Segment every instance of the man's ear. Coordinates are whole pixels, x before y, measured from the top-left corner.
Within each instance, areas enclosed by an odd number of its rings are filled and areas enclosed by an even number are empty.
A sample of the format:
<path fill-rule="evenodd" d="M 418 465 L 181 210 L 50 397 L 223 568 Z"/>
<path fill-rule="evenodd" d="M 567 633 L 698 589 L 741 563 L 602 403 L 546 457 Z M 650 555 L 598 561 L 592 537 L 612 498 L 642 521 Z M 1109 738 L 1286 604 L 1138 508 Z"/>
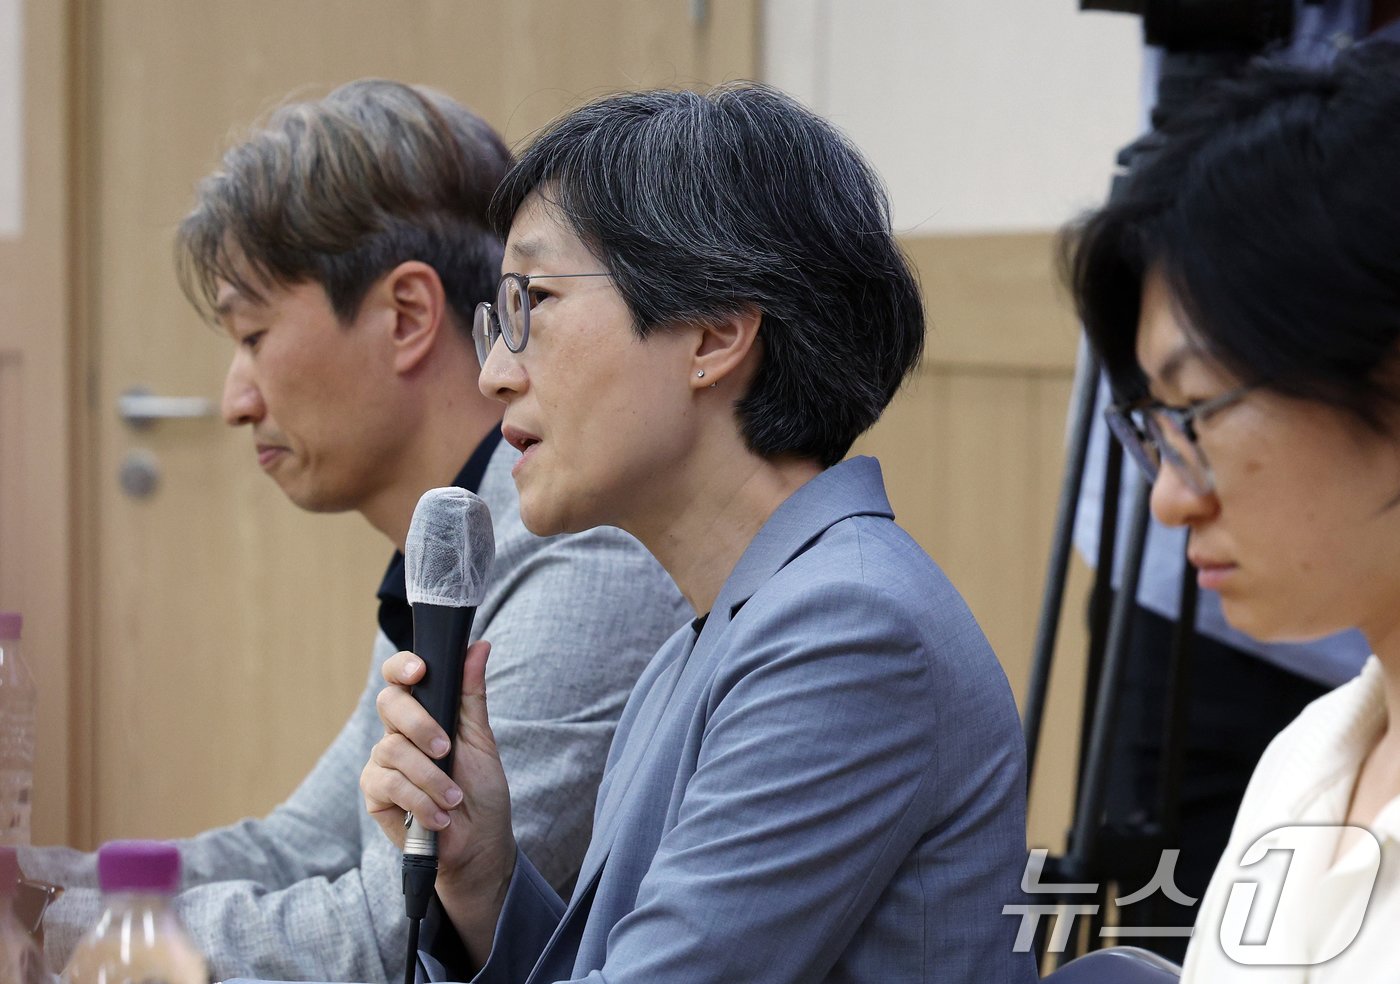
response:
<path fill-rule="evenodd" d="M 449 317 L 444 288 L 434 267 L 420 261 L 405 261 L 394 268 L 381 280 L 381 297 L 387 305 L 392 316 L 391 342 L 394 354 L 394 369 L 401 374 L 411 372 L 421 364 L 437 343 L 441 331 L 452 329 L 446 323 Z"/>
<path fill-rule="evenodd" d="M 699 326 L 695 351 L 692 361 L 690 380 L 693 388 L 719 387 L 739 390 L 735 398 L 744 391 L 757 368 L 762 349 L 759 337 L 762 315 L 758 307 L 748 306 L 735 313 L 723 316 L 713 322 Z"/>

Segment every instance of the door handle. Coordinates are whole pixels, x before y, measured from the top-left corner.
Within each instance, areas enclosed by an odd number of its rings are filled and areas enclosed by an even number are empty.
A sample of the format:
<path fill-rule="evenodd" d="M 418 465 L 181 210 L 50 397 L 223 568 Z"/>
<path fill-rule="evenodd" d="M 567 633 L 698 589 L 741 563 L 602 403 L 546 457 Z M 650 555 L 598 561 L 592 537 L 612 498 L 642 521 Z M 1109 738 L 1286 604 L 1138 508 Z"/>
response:
<path fill-rule="evenodd" d="M 147 430 L 160 420 L 173 419 L 189 419 L 215 416 L 215 407 L 211 400 L 201 397 L 170 397 L 153 395 L 146 387 L 136 386 L 122 393 L 118 400 L 118 414 L 122 421 L 135 430 Z"/>

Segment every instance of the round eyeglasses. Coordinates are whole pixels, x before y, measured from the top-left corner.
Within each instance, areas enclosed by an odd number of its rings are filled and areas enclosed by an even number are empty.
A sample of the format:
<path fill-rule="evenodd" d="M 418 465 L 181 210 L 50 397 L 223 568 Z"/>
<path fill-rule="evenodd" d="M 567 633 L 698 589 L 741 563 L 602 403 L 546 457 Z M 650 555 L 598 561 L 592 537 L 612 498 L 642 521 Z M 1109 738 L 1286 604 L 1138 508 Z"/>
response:
<path fill-rule="evenodd" d="M 1105 418 L 1110 430 L 1145 474 L 1150 484 L 1156 480 L 1164 460 L 1175 468 L 1189 487 L 1198 495 L 1208 495 L 1214 491 L 1214 477 L 1210 466 L 1199 444 L 1196 425 L 1239 401 L 1258 384 L 1251 384 L 1233 390 L 1212 399 L 1187 407 L 1175 407 L 1150 400 L 1124 405 L 1116 405 L 1105 410 Z"/>
<path fill-rule="evenodd" d="M 491 349 L 497 339 L 503 339 L 510 352 L 519 353 L 524 349 L 529 339 L 530 311 L 535 302 L 528 285 L 535 280 L 612 276 L 605 272 L 541 275 L 504 274 L 499 281 L 495 303 L 483 301 L 476 306 L 472 335 L 480 364 L 484 366 Z"/>

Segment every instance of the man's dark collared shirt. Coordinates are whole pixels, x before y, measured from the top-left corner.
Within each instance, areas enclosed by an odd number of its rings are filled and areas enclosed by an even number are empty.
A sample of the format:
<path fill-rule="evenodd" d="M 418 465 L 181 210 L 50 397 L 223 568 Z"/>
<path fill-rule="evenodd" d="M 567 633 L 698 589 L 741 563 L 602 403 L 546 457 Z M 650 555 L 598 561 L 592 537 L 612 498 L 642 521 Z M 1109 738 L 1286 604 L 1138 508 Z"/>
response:
<path fill-rule="evenodd" d="M 402 552 L 396 551 L 389 563 L 377 594 L 379 600 L 378 625 L 397 650 L 411 650 L 413 642 L 412 615 L 407 596 L 405 574 L 405 559 Z M 452 485 L 477 493 L 488 463 L 502 438 L 500 428 L 493 428 L 479 444 L 453 481 Z"/>

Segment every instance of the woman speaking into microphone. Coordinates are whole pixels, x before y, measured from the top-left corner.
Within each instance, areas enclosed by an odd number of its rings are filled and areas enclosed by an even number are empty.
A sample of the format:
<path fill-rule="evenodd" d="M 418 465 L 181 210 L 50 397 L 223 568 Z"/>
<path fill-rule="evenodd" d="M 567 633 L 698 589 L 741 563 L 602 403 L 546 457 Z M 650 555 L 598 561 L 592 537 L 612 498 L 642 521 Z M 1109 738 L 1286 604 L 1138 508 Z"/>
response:
<path fill-rule="evenodd" d="M 844 455 L 887 405 L 920 356 L 925 324 L 917 285 L 892 235 L 888 204 L 874 172 L 832 127 L 774 90 L 747 83 L 700 93 L 661 91 L 611 97 L 563 117 L 538 138 L 501 185 L 492 210 L 507 249 L 497 297 L 476 312 L 481 391 L 504 402 L 503 436 L 523 453 L 514 470 L 525 526 L 540 536 L 610 524 L 634 534 L 668 570 L 698 615 L 667 642 L 640 679 L 620 720 L 596 804 L 592 840 L 571 900 L 558 899 L 511 838 L 509 794 L 491 739 L 484 674 L 488 645 L 469 652 L 452 777 L 432 763 L 447 738 L 408 693 L 422 666 L 409 652 L 389 660 L 380 708 L 386 731 L 361 779 L 369 810 L 398 842 L 406 809 L 440 832 L 439 922 L 424 935 L 423 965 L 433 979 L 644 982 L 1021 982 L 1035 979 L 1030 954 L 1015 952 L 1017 919 L 1002 912 L 1017 896 L 1025 855 L 1023 743 L 1012 697 L 1000 666 L 963 600 L 931 560 L 895 522 L 876 460 Z"/>

